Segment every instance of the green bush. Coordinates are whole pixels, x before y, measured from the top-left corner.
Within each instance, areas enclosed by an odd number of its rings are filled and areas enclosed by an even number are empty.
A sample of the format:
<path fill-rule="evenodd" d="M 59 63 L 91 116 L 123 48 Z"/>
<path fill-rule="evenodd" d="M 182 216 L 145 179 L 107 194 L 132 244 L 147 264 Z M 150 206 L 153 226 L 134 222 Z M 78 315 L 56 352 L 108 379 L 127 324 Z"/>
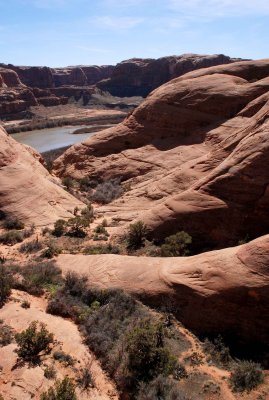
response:
<path fill-rule="evenodd" d="M 14 337 L 12 328 L 10 326 L 6 325 L 5 326 L 1 320 L 0 322 L 0 347 L 3 347 L 8 345 L 11 343 L 12 343 Z"/>
<path fill-rule="evenodd" d="M 213 362 L 218 365 L 227 367 L 233 360 L 230 354 L 230 352 L 229 348 L 225 345 L 221 336 L 216 337 L 218 338 L 213 339 L 213 341 L 206 339 L 203 346 L 204 352 L 209 354 Z"/>
<path fill-rule="evenodd" d="M 187 256 L 189 253 L 189 247 L 192 242 L 192 237 L 187 233 L 183 231 L 182 231 L 170 236 L 165 239 L 165 243 L 161 246 L 161 256 L 164 257 L 170 257 Z"/>
<path fill-rule="evenodd" d="M 62 180 L 62 184 L 65 186 L 68 191 L 69 191 L 74 187 L 75 183 L 75 182 L 72 178 L 68 177 L 64 177 Z"/>
<path fill-rule="evenodd" d="M 49 332 L 46 328 L 45 324 L 41 323 L 38 323 L 38 321 L 33 321 L 28 327 L 27 329 L 15 335 L 15 339 L 19 348 L 16 351 L 19 357 L 25 360 L 34 360 L 38 358 L 41 352 L 44 352 L 45 354 L 49 353 L 51 349 L 51 345 L 54 340 L 53 334 Z M 39 325 L 40 329 L 37 329 Z"/>
<path fill-rule="evenodd" d="M 118 254 L 120 253 L 120 249 L 116 246 L 110 245 L 112 244 L 105 245 L 99 244 L 101 245 L 94 246 L 90 246 L 86 247 L 83 251 L 84 254 L 89 255 L 108 254 Z"/>
<path fill-rule="evenodd" d="M 4 265 L 0 264 L 0 307 L 2 307 L 5 303 L 6 301 L 9 297 L 11 293 L 12 279 L 10 274 L 8 273 L 7 269 Z"/>
<path fill-rule="evenodd" d="M 24 223 L 17 218 L 8 218 L 4 221 L 3 226 L 4 228 L 10 230 L 20 230 L 24 229 Z"/>
<path fill-rule="evenodd" d="M 61 252 L 61 250 L 54 241 L 52 241 L 48 243 L 47 248 L 43 251 L 41 255 L 43 258 L 47 258 L 50 259 L 60 254 Z"/>
<path fill-rule="evenodd" d="M 260 365 L 250 361 L 239 361 L 233 370 L 230 377 L 230 382 L 233 390 L 236 392 L 250 391 L 254 389 L 264 381 L 264 374 L 262 370 Z"/>
<path fill-rule="evenodd" d="M 24 240 L 24 236 L 22 232 L 15 230 L 11 230 L 7 232 L 2 234 L 0 237 L 0 243 L 2 243 L 6 245 L 12 245 L 12 246 L 23 241 Z"/>
<path fill-rule="evenodd" d="M 129 249 L 136 249 L 141 248 L 144 244 L 146 237 L 147 232 L 147 228 L 145 224 L 141 221 L 129 225 L 129 227 L 127 239 L 127 245 Z"/>
<path fill-rule="evenodd" d="M 40 397 L 40 400 L 77 400 L 77 397 L 75 393 L 75 386 L 73 382 L 70 378 L 66 377 L 61 381 L 57 380 L 54 386 L 55 387 L 48 388 L 50 389 L 46 392 L 42 393 Z"/>
<path fill-rule="evenodd" d="M 82 276 L 76 273 L 77 272 L 68 271 L 65 278 L 64 283 L 64 291 L 68 293 L 73 296 L 82 296 L 83 293 L 86 292 L 87 288 L 87 283 L 88 279 L 86 276 Z"/>
<path fill-rule="evenodd" d="M 164 345 L 164 330 L 162 324 L 153 322 L 149 319 L 145 319 L 138 324 L 128 335 L 128 342 L 127 346 L 128 358 L 127 366 L 133 378 L 137 381 L 143 381 L 147 382 L 161 374 L 167 376 L 172 372 L 176 365 L 176 359 Z"/>
<path fill-rule="evenodd" d="M 93 388 L 95 385 L 93 377 L 90 371 L 90 367 L 89 366 L 86 368 L 81 369 L 81 370 L 77 379 L 77 381 L 78 385 L 83 389 L 81 390 L 86 390 L 89 388 Z"/>
<path fill-rule="evenodd" d="M 62 219 L 58 219 L 54 224 L 54 228 L 52 232 L 53 235 L 57 237 L 59 237 L 65 234 L 66 230 L 66 221 Z"/>
<path fill-rule="evenodd" d="M 66 366 L 73 366 L 75 363 L 75 359 L 73 357 L 66 353 L 62 351 L 57 351 L 53 353 L 53 358 L 61 363 L 62 363 Z"/>

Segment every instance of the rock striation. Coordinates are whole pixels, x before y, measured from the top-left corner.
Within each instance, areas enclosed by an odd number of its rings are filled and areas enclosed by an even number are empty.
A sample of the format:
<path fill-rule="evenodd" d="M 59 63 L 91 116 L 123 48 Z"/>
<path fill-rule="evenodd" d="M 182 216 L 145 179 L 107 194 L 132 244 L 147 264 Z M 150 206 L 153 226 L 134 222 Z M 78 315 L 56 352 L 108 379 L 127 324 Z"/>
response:
<path fill-rule="evenodd" d="M 68 175 L 76 177 L 90 176 L 105 179 L 121 176 L 129 184 L 130 190 L 120 199 L 104 209 L 121 220 L 123 224 L 135 220 L 142 220 L 148 225 L 152 238 L 159 240 L 179 230 L 184 230 L 192 235 L 195 243 L 216 248 L 234 244 L 247 235 L 254 237 L 267 233 L 269 228 L 269 220 L 267 210 L 269 202 L 269 170 L 265 168 L 269 155 L 269 91 L 269 60 L 243 62 L 197 70 L 173 80 L 156 90 L 121 124 L 98 134 L 81 144 L 76 145 L 68 150 L 55 162 L 54 170 L 59 176 Z"/>
<path fill-rule="evenodd" d="M 71 218 L 75 206 L 83 207 L 83 204 L 64 190 L 57 178 L 52 177 L 40 162 L 40 155 L 33 150 L 17 142 L 13 139 L 0 127 L 0 209 L 4 214 L 17 217 L 28 225 L 34 224 L 38 227 L 54 223 L 58 218 Z"/>

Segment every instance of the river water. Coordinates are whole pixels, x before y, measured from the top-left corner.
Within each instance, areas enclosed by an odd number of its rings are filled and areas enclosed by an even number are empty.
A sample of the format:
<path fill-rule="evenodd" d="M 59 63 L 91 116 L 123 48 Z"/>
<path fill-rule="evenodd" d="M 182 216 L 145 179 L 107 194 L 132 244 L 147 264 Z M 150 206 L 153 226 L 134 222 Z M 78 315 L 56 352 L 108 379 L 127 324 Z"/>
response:
<path fill-rule="evenodd" d="M 91 133 L 77 134 L 73 134 L 74 131 L 85 126 L 67 126 L 65 127 L 59 127 L 37 130 L 22 132 L 11 135 L 14 139 L 21 143 L 29 145 L 41 153 L 72 145 L 83 141 L 87 138 L 95 134 L 96 132 Z M 96 131 L 103 129 L 97 127 Z"/>

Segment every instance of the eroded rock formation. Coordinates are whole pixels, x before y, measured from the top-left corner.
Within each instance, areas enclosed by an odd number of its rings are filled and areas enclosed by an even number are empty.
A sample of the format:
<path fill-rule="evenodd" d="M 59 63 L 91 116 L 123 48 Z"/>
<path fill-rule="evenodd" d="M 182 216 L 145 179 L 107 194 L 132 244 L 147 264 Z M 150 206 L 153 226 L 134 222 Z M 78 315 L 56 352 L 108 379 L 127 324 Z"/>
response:
<path fill-rule="evenodd" d="M 51 224 L 60 218 L 70 218 L 73 214 L 74 207 L 84 205 L 68 193 L 61 187 L 60 181 L 52 177 L 40 162 L 40 156 L 34 150 L 29 151 L 29 147 L 20 144 L 6 134 L 4 130 L 0 127 L 0 207 L 1 211 L 10 216 L 15 216 L 30 226 L 33 222 L 36 226 L 42 226 Z"/>
<path fill-rule="evenodd" d="M 70 175 L 75 177 L 92 176 L 102 179 L 121 176 L 125 180 L 129 180 L 131 188 L 121 199 L 104 209 L 115 215 L 123 221 L 143 220 L 151 230 L 151 238 L 160 239 L 179 230 L 185 230 L 193 236 L 196 243 L 217 247 L 232 245 L 249 233 L 254 237 L 268 232 L 269 220 L 267 211 L 269 200 L 269 172 L 266 167 L 269 155 L 268 124 L 269 102 L 269 60 L 243 62 L 198 70 L 170 82 L 153 92 L 122 124 L 98 134 L 83 143 L 74 146 L 55 162 L 55 172 L 59 175 Z"/>

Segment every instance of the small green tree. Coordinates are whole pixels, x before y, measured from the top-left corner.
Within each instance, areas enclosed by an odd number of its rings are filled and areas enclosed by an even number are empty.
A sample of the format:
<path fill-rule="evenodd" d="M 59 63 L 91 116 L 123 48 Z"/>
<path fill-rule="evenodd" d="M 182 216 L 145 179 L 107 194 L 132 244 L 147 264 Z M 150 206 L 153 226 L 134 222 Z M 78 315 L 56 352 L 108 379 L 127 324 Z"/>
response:
<path fill-rule="evenodd" d="M 161 255 L 164 257 L 172 257 L 185 256 L 189 254 L 189 247 L 192 242 L 192 237 L 187 233 L 183 231 L 182 231 L 170 236 L 165 239 L 165 243 L 161 246 Z"/>
<path fill-rule="evenodd" d="M 254 389 L 263 382 L 264 378 L 264 374 L 262 370 L 260 365 L 255 363 L 251 361 L 239 361 L 233 370 L 230 377 L 230 382 L 233 390 L 237 392 L 250 391 Z"/>
<path fill-rule="evenodd" d="M 169 375 L 173 370 L 176 364 L 176 358 L 170 354 L 169 350 L 164 345 L 164 331 L 161 323 L 154 323 L 148 319 L 145 319 L 138 324 L 130 333 L 128 337 L 127 351 L 128 353 L 128 361 L 127 365 L 132 377 L 137 381 L 143 381 L 147 382 L 161 374 L 165 376 Z"/>
<path fill-rule="evenodd" d="M 6 267 L 0 263 L 0 307 L 2 307 L 10 295 L 11 293 L 12 278 L 11 277 L 8 273 Z"/>
<path fill-rule="evenodd" d="M 45 324 L 41 323 L 38 323 L 38 321 L 33 321 L 28 327 L 27 329 L 15 335 L 15 339 L 19 348 L 16 351 L 19 357 L 25 360 L 33 360 L 39 357 L 41 352 L 47 353 L 51 350 L 50 346 L 54 340 L 54 335 L 47 330 Z M 38 324 L 41 327 L 38 330 Z"/>
<path fill-rule="evenodd" d="M 54 386 L 54 387 L 49 388 L 49 390 L 40 396 L 40 400 L 77 400 L 77 397 L 75 393 L 75 386 L 72 380 L 66 376 L 62 381 L 57 380 Z"/>
<path fill-rule="evenodd" d="M 129 225 L 129 227 L 127 239 L 127 244 L 128 248 L 133 249 L 137 249 L 143 246 L 145 241 L 147 232 L 147 228 L 145 224 L 141 221 Z"/>

